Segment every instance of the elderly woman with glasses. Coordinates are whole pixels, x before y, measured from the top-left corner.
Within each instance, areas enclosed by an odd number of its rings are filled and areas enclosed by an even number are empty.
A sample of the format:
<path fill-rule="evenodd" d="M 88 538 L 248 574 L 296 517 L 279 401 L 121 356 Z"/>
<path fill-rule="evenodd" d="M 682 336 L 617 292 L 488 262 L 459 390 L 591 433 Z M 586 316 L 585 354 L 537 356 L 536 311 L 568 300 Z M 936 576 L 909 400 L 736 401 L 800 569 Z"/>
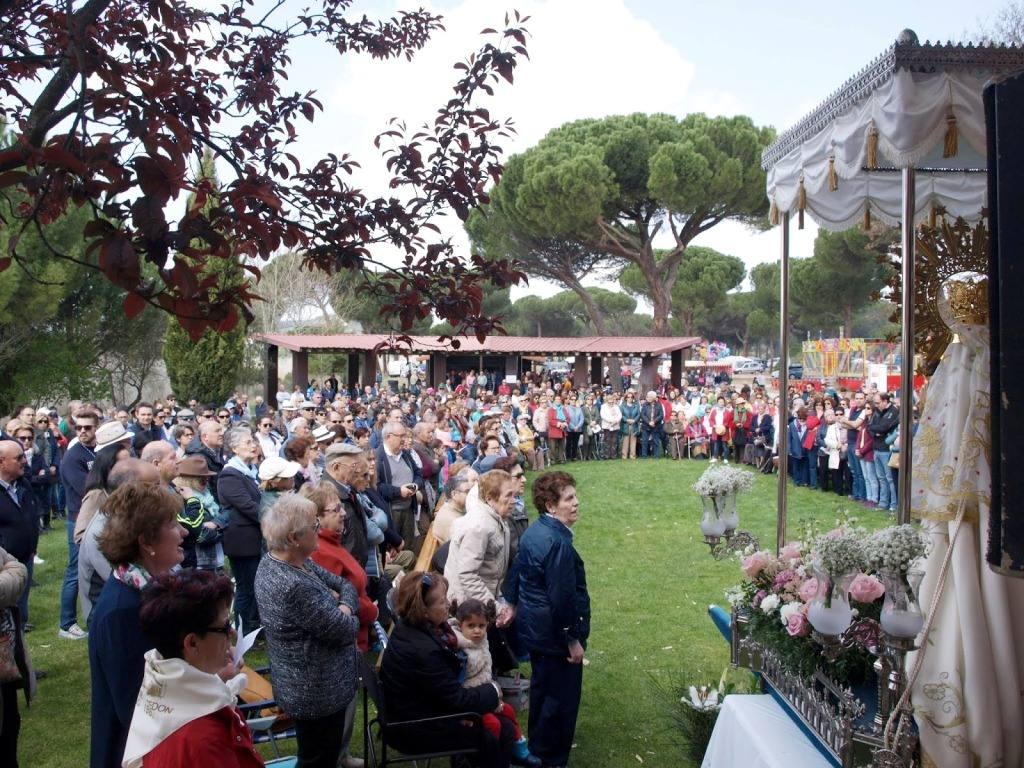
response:
<path fill-rule="evenodd" d="M 259 565 L 256 576 L 256 598 L 266 634 L 276 700 L 295 719 L 299 768 L 337 768 L 345 742 L 346 713 L 355 696 L 357 685 L 358 594 L 353 584 L 316 564 L 310 557 L 318 546 L 318 534 L 321 524 L 316 503 L 294 493 L 282 497 L 263 517 L 262 530 L 269 552 Z"/>
<path fill-rule="evenodd" d="M 123 764 L 129 768 L 164 768 L 211 765 L 253 768 L 265 764 L 253 746 L 251 733 L 235 705 L 236 696 L 246 683 L 245 675 L 237 675 L 232 653 L 234 630 L 230 622 L 231 583 L 228 577 L 208 572 L 186 570 L 155 578 L 143 594 L 138 618 L 142 632 L 156 646 L 146 653 L 142 683 L 134 709 Z"/>
<path fill-rule="evenodd" d="M 487 714 L 498 710 L 502 702 L 498 684 L 489 682 L 467 688 L 462 685 L 463 658 L 459 655 L 458 640 L 448 622 L 449 606 L 447 598 L 448 585 L 443 576 L 414 571 L 403 579 L 397 590 L 395 608 L 398 618 L 387 648 L 383 654 L 380 675 L 387 717 L 391 721 L 419 720 L 463 713 Z M 501 729 L 497 737 L 482 727 L 482 721 L 452 718 L 432 721 L 392 731 L 391 746 L 407 752 L 445 751 L 451 749 L 476 747 L 481 750 L 479 765 L 485 768 L 504 768 L 509 765 L 514 737 L 510 724 L 503 718 L 497 718 Z"/>

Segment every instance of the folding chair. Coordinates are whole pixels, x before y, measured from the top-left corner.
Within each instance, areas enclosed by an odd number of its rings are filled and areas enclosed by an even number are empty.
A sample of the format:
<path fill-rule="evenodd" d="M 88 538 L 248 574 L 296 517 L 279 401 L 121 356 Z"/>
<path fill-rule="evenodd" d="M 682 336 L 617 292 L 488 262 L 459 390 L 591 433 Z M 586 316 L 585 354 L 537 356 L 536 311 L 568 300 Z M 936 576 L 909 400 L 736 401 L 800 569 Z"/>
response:
<path fill-rule="evenodd" d="M 295 738 L 296 734 L 293 722 L 281 710 L 274 699 L 271 685 L 265 676 L 269 673 L 269 667 L 262 667 L 254 670 L 244 666 L 248 681 L 248 686 L 241 696 L 244 701 L 236 707 L 246 718 L 246 722 L 252 732 L 254 744 L 270 743 L 275 759 L 284 760 L 280 768 L 289 768 L 288 762 L 289 758 L 282 758 L 277 744 L 278 740 Z"/>
<path fill-rule="evenodd" d="M 434 723 L 471 721 L 482 730 L 482 719 L 478 713 L 459 713 L 427 718 L 395 722 L 388 722 L 382 691 L 375 671 L 365 658 L 360 658 L 360 672 L 363 689 L 364 757 L 369 768 L 385 768 L 390 765 L 411 763 L 418 766 L 419 761 L 425 761 L 427 768 L 435 758 L 453 758 L 479 756 L 479 749 L 474 747 L 412 754 L 399 753 L 395 756 L 389 756 L 389 736 L 397 729 Z M 369 708 L 369 700 L 374 702 L 375 713 L 372 717 Z M 379 737 L 380 753 L 378 758 L 376 741 Z"/>

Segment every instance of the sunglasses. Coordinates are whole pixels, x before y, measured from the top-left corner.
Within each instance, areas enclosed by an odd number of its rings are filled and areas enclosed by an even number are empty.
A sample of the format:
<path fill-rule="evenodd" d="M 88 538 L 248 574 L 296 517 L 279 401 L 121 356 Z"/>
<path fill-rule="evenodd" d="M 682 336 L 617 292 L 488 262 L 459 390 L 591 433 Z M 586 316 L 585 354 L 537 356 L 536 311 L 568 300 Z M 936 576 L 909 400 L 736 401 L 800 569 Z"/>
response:
<path fill-rule="evenodd" d="M 217 418 L 220 419 L 226 419 L 230 418 L 230 414 L 218 414 Z"/>
<path fill-rule="evenodd" d="M 94 431 L 97 427 L 90 425 L 76 425 L 75 428 L 76 431 Z"/>
<path fill-rule="evenodd" d="M 41 424 L 48 424 L 50 420 L 46 419 L 39 419 L 34 423 Z"/>
<path fill-rule="evenodd" d="M 34 438 L 33 436 L 19 436 L 18 435 L 17 440 L 21 442 L 31 442 L 35 439 Z"/>

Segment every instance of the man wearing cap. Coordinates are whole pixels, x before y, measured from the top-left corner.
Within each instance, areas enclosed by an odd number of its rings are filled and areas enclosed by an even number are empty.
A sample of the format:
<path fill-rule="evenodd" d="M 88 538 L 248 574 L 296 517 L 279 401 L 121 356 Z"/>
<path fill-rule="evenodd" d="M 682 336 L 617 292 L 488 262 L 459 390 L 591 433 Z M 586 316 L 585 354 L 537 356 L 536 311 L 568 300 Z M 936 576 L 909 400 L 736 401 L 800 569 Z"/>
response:
<path fill-rule="evenodd" d="M 328 448 L 326 458 L 326 471 L 321 482 L 328 482 L 334 486 L 345 509 L 348 522 L 341 541 L 342 545 L 362 566 L 366 564 L 369 553 L 369 548 L 366 515 L 353 489 L 353 483 L 357 475 L 367 471 L 362 450 L 356 446 L 346 443 L 336 443 Z"/>
<path fill-rule="evenodd" d="M 65 492 L 67 514 L 66 527 L 69 555 L 61 593 L 61 610 L 59 636 L 66 639 L 78 640 L 87 637 L 87 633 L 77 624 L 76 602 L 78 590 L 78 546 L 74 543 L 73 535 L 84 493 L 85 481 L 95 459 L 99 415 L 91 409 L 80 409 L 73 414 L 74 426 L 77 438 L 69 447 L 61 463 L 61 479 Z"/>

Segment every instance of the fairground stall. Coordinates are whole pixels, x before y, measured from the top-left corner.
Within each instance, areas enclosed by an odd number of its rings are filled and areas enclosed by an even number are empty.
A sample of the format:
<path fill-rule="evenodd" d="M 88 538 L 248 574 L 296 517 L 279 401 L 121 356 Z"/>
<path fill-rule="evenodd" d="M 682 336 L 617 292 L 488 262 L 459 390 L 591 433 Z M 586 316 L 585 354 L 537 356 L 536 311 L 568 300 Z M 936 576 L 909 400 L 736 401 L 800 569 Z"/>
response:
<path fill-rule="evenodd" d="M 775 548 L 744 559 L 745 582 L 737 589 L 731 618 L 713 607 L 712 614 L 730 640 L 734 662 L 758 672 L 770 696 L 730 696 L 725 700 L 703 765 L 713 768 L 734 765 L 934 766 L 956 768 L 1024 765 L 1024 652 L 1024 583 L 1018 558 L 1020 515 L 1011 505 L 1018 482 L 998 479 L 1007 456 L 1019 463 L 1020 439 L 993 452 L 992 403 L 1003 422 L 1017 417 L 1006 390 L 1008 349 L 1021 339 L 1007 340 L 1005 328 L 1023 329 L 1019 301 L 1004 294 L 1005 285 L 1022 285 L 1013 263 L 1021 245 L 1021 117 L 1024 113 L 1024 51 L 1018 48 L 922 43 L 908 29 L 887 50 L 776 141 L 763 154 L 772 219 L 781 231 L 781 360 L 789 359 L 789 233 L 809 217 L 824 229 L 836 231 L 880 222 L 902 228 L 897 298 L 903 310 L 899 360 L 927 359 L 933 364 L 916 424 L 913 387 L 899 387 L 900 449 L 897 525 L 870 535 L 840 528 L 816 540 L 814 550 L 788 543 L 800 533 L 787 531 L 787 450 L 779 450 L 778 526 Z M 785 393 L 787 365 L 779 365 Z M 989 368 L 1004 380 L 993 386 Z"/>

